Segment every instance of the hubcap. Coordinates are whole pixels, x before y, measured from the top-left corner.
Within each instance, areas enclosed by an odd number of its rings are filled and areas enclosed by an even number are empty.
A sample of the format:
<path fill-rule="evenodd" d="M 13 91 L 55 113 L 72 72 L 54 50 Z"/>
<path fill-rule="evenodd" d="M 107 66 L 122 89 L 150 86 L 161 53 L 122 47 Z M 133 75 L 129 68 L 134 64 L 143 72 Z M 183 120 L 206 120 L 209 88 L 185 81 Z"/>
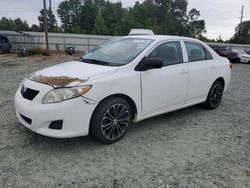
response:
<path fill-rule="evenodd" d="M 218 106 L 222 98 L 223 92 L 223 88 L 218 84 L 219 85 L 215 85 L 213 88 L 211 92 L 210 102 L 213 107 L 214 107 Z"/>
<path fill-rule="evenodd" d="M 106 112 L 102 120 L 101 130 L 103 135 L 106 139 L 113 140 L 118 138 L 122 136 L 125 132 L 126 131 L 129 124 L 129 113 L 128 109 L 125 105 L 121 104 L 115 104 L 109 108 Z"/>

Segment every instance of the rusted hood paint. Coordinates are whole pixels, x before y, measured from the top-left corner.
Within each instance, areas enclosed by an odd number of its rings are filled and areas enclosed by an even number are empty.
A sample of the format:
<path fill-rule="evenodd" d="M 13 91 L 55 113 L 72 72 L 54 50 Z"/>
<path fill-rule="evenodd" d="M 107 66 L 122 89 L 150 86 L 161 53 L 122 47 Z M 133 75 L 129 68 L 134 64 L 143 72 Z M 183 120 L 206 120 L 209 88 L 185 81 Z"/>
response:
<path fill-rule="evenodd" d="M 74 78 L 66 76 L 47 76 L 39 75 L 34 77 L 33 76 L 32 80 L 37 82 L 45 84 L 54 86 L 55 87 L 67 87 L 80 85 L 88 80 L 83 80 L 78 78 Z"/>
<path fill-rule="evenodd" d="M 112 67 L 90 64 L 76 61 L 72 61 L 66 63 L 60 64 L 50 67 L 44 69 L 36 72 L 30 75 L 29 79 L 37 82 L 45 84 L 50 85 L 56 88 L 61 87 L 71 87 L 83 85 L 85 83 L 90 80 L 100 78 L 114 74 L 118 69 L 117 67 Z"/>

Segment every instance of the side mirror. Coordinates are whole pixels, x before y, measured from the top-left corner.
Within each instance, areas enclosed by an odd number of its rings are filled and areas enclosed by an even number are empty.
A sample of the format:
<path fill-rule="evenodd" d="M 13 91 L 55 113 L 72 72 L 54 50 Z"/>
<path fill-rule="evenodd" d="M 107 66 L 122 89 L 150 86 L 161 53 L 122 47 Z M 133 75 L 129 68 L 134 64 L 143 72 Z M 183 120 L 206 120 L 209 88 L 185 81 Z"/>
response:
<path fill-rule="evenodd" d="M 143 63 L 142 66 L 142 70 L 144 71 L 154 69 L 159 69 L 163 67 L 163 63 L 162 59 L 158 58 L 146 58 Z"/>

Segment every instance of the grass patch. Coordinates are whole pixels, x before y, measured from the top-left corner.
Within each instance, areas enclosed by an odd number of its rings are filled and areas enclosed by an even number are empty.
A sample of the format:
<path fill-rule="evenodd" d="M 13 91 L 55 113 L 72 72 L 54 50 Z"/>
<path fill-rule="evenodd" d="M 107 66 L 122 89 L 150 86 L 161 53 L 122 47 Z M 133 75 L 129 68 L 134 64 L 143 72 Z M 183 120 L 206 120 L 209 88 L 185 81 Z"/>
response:
<path fill-rule="evenodd" d="M 46 56 L 50 56 L 51 55 L 49 51 L 44 49 L 38 48 L 34 48 L 29 50 L 28 49 L 27 54 L 28 56 L 41 55 Z"/>
<path fill-rule="evenodd" d="M 41 54 L 44 56 L 51 56 L 50 52 L 47 50 L 42 50 Z"/>

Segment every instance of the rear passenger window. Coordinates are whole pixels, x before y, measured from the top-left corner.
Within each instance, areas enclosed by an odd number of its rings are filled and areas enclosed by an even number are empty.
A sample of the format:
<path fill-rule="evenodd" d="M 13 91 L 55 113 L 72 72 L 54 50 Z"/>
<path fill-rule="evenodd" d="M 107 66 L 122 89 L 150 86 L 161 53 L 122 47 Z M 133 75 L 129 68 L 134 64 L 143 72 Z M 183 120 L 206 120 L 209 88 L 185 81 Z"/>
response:
<path fill-rule="evenodd" d="M 168 42 L 161 44 L 154 49 L 148 56 L 148 58 L 159 58 L 163 60 L 163 66 L 166 66 L 181 63 L 183 62 L 182 53 L 180 42 L 176 42 L 178 41 L 174 42 Z"/>
<path fill-rule="evenodd" d="M 198 61 L 208 60 L 212 59 L 212 57 L 208 51 L 201 45 L 196 43 L 188 42 L 184 42 L 185 44 L 188 56 L 188 58 L 189 62 Z"/>

